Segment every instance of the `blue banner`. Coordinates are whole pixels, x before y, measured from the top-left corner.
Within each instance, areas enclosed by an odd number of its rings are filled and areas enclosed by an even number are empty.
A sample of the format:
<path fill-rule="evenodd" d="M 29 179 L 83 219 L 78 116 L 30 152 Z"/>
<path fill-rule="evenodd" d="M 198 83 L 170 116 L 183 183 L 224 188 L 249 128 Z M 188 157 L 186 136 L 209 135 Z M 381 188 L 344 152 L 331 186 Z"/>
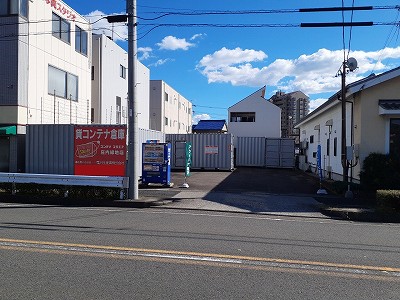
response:
<path fill-rule="evenodd" d="M 323 178 L 323 174 L 321 164 L 321 145 L 318 145 L 317 148 L 317 166 L 320 179 L 321 181 Z"/>

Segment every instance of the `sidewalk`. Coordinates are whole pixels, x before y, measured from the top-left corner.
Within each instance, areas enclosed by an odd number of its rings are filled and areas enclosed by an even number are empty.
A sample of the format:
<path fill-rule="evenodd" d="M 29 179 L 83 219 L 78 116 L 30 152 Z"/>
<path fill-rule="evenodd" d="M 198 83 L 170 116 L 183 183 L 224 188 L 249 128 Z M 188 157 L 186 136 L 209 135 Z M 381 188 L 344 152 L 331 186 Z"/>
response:
<path fill-rule="evenodd" d="M 285 216 L 319 218 L 329 218 L 321 213 L 320 208 L 320 203 L 315 200 L 311 195 L 285 195 L 271 194 L 256 192 L 227 192 L 191 190 L 189 189 L 170 190 L 156 189 L 142 189 L 139 191 L 140 199 L 135 201 L 133 200 L 129 202 L 140 207 L 157 207 L 165 209 L 205 210 L 210 211 L 263 214 Z"/>

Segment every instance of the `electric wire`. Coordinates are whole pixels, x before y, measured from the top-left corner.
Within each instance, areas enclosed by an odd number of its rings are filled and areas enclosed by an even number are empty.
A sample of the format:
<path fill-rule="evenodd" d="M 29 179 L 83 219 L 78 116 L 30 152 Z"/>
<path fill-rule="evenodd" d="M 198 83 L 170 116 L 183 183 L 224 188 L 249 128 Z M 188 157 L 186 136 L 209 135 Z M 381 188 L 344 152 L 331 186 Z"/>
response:
<path fill-rule="evenodd" d="M 352 28 L 354 27 L 350 26 L 349 40 L 348 47 L 347 59 L 345 60 L 348 60 L 350 52 L 351 47 L 352 33 Z M 353 22 L 354 10 L 352 10 L 351 13 L 351 18 L 350 22 L 352 23 Z M 354 7 L 355 1 L 356 0 L 352 0 L 352 7 Z"/>

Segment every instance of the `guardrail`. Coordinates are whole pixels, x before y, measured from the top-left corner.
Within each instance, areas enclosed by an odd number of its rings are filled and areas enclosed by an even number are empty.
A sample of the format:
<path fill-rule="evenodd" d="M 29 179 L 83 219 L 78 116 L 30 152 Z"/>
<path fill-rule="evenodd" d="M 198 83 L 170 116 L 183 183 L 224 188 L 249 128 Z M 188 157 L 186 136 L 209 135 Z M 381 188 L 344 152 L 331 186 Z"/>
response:
<path fill-rule="evenodd" d="M 12 193 L 15 194 L 16 192 L 16 183 L 23 183 L 46 184 L 53 185 L 76 186 L 84 186 L 107 187 L 120 188 L 120 199 L 123 199 L 124 192 L 123 190 L 129 187 L 129 177 L 105 176 L 94 176 L 72 175 L 46 174 L 18 173 L 0 173 L 0 182 L 13 184 Z M 68 191 L 64 195 L 66 198 L 68 195 Z"/>

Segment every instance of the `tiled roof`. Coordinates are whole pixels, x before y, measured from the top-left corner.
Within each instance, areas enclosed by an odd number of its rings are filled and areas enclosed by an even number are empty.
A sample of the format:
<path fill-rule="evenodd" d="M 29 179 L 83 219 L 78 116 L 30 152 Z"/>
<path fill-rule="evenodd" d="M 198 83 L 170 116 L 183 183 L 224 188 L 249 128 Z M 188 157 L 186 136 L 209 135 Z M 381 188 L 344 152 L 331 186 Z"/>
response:
<path fill-rule="evenodd" d="M 400 110 L 400 100 L 379 100 L 379 106 L 383 108 L 383 109 L 390 110 Z"/>
<path fill-rule="evenodd" d="M 222 130 L 226 124 L 226 121 L 224 120 L 200 120 L 196 126 L 194 128 L 195 131 L 204 130 Z"/>

